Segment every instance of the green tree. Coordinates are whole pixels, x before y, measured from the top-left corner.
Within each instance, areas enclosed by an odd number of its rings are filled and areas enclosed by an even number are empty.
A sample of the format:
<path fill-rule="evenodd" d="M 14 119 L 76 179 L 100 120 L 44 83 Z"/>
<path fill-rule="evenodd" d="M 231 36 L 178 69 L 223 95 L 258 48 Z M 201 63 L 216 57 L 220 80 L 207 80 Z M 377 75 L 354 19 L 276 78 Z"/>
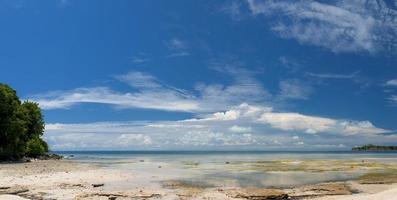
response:
<path fill-rule="evenodd" d="M 40 136 L 42 136 L 44 131 L 45 125 L 41 112 L 41 110 L 38 105 L 39 104 L 32 102 L 26 101 L 22 103 L 21 108 L 24 116 L 24 120 L 26 124 L 27 131 L 27 135 L 25 135 L 29 138 L 32 138 Z"/>
<path fill-rule="evenodd" d="M 26 101 L 22 103 L 21 107 L 23 114 L 23 121 L 25 122 L 26 132 L 24 140 L 27 141 L 26 150 L 25 154 L 28 156 L 35 157 L 42 155 L 48 151 L 48 146 L 45 141 L 42 140 L 41 137 L 43 135 L 45 126 L 41 111 L 37 103 Z"/>
<path fill-rule="evenodd" d="M 0 159 L 17 159 L 26 155 L 35 156 L 42 154 L 48 151 L 48 146 L 41 138 L 44 131 L 44 123 L 40 108 L 36 103 L 25 101 L 22 105 L 14 89 L 5 84 L 0 84 Z M 42 150 L 38 153 L 38 149 Z"/>
<path fill-rule="evenodd" d="M 26 155 L 32 157 L 36 157 L 42 155 L 47 152 L 48 152 L 48 146 L 46 142 L 44 141 L 39 137 L 34 137 L 28 141 L 26 151 Z"/>

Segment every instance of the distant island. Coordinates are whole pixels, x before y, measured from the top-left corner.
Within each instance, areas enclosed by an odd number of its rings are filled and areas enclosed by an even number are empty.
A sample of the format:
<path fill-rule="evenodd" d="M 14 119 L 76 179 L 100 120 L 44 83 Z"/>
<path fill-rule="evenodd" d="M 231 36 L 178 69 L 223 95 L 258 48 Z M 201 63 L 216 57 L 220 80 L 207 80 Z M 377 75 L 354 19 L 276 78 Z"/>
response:
<path fill-rule="evenodd" d="M 354 151 L 397 151 L 397 146 L 381 146 L 370 144 L 367 145 L 354 147 L 351 149 Z"/>

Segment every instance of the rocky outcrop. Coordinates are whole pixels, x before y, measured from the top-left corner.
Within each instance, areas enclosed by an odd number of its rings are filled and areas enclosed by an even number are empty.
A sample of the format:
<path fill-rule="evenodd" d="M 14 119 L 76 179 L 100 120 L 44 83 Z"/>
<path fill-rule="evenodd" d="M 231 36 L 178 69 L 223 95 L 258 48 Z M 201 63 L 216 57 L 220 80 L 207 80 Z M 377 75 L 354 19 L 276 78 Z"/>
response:
<path fill-rule="evenodd" d="M 290 192 L 290 196 L 297 197 L 312 197 L 316 196 L 335 195 L 349 195 L 353 193 L 355 191 L 346 183 L 340 182 L 342 183 L 326 183 L 311 185 L 304 186 L 295 188 Z"/>

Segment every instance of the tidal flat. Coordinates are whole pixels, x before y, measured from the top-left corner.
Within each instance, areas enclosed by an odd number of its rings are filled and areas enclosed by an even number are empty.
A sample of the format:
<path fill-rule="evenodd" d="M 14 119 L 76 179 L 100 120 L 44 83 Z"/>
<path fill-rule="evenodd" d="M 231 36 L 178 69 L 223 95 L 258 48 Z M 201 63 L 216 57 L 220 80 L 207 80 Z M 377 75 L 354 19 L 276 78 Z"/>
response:
<path fill-rule="evenodd" d="M 106 154 L 80 153 L 70 157 L 65 153 L 66 159 L 61 160 L 34 161 L 27 163 L 0 163 L 0 199 L 375 199 L 393 199 L 397 194 L 397 160 L 394 154 L 308 154 L 175 154 L 122 154 L 112 155 Z"/>

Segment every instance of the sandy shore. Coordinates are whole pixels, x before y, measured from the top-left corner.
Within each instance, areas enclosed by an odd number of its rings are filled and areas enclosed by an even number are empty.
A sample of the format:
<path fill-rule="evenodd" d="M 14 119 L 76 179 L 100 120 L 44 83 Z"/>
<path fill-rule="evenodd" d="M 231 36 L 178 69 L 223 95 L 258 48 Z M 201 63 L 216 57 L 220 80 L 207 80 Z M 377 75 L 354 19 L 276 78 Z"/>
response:
<path fill-rule="evenodd" d="M 49 160 L 24 163 L 0 164 L 0 200 L 35 199 L 157 199 L 278 199 L 305 199 L 328 200 L 383 200 L 390 200 L 397 199 L 397 178 L 393 176 L 384 177 L 380 176 L 372 176 L 362 180 L 342 182 L 336 182 L 302 186 L 290 189 L 243 188 L 233 187 L 226 187 L 218 188 L 197 186 L 178 181 L 165 181 L 157 174 L 153 175 L 150 168 L 147 173 L 138 173 L 121 169 L 117 169 L 91 164 L 87 164 L 64 160 Z M 166 177 L 167 169 L 160 168 L 157 170 L 164 170 L 164 177 Z"/>

